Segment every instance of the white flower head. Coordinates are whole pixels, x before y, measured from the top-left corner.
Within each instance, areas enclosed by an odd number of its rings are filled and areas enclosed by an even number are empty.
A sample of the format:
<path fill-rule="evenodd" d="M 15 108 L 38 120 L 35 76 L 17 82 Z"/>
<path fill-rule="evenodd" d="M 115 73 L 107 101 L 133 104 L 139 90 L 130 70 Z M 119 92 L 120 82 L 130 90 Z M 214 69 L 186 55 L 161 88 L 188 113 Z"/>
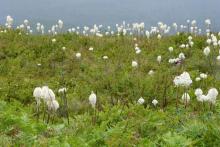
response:
<path fill-rule="evenodd" d="M 219 54 L 216 58 L 217 61 L 220 61 L 220 56 Z"/>
<path fill-rule="evenodd" d="M 207 96 L 209 102 L 213 103 L 214 104 L 215 104 L 217 96 L 218 96 L 218 90 L 216 88 L 212 88 L 210 89 L 209 90 Z"/>
<path fill-rule="evenodd" d="M 38 106 L 39 104 L 40 106 L 40 100 L 42 97 L 42 91 L 41 87 L 37 87 L 34 89 L 33 96 L 34 96 Z"/>
<path fill-rule="evenodd" d="M 192 36 L 188 36 L 188 40 L 191 41 L 192 40 Z"/>
<path fill-rule="evenodd" d="M 195 90 L 195 95 L 198 97 L 202 96 L 203 92 L 202 89 L 198 88 Z"/>
<path fill-rule="evenodd" d="M 42 91 L 41 87 L 37 87 L 34 89 L 33 96 L 36 98 L 41 98 L 42 96 Z"/>
<path fill-rule="evenodd" d="M 58 91 L 58 93 L 65 93 L 67 90 L 65 87 L 64 88 L 60 88 Z"/>
<path fill-rule="evenodd" d="M 153 69 L 152 71 L 151 69 L 148 73 L 148 75 L 152 76 L 154 73 Z"/>
<path fill-rule="evenodd" d="M 174 78 L 174 82 L 175 86 L 180 87 L 178 86 L 189 87 L 192 83 L 192 81 L 188 72 L 184 72 L 179 76 L 177 76 Z"/>
<path fill-rule="evenodd" d="M 59 29 L 62 29 L 63 27 L 63 21 L 62 20 L 58 20 L 58 25 Z"/>
<path fill-rule="evenodd" d="M 132 67 L 137 67 L 138 65 L 137 61 L 132 61 Z"/>
<path fill-rule="evenodd" d="M 211 24 L 211 20 L 210 19 L 206 19 L 205 22 L 206 26 L 212 25 Z"/>
<path fill-rule="evenodd" d="M 89 101 L 93 108 L 95 108 L 97 98 L 95 93 L 92 91 L 89 97 Z"/>
<path fill-rule="evenodd" d="M 42 96 L 45 102 L 55 100 L 55 96 L 54 92 L 50 89 L 49 90 L 48 86 L 43 86 L 42 89 Z"/>
<path fill-rule="evenodd" d="M 48 93 L 49 95 L 48 96 L 50 97 L 48 97 L 50 101 L 55 100 L 55 95 L 52 89 L 49 89 Z"/>
<path fill-rule="evenodd" d="M 184 52 L 183 54 L 182 51 L 179 55 L 179 59 L 184 60 L 185 58 Z"/>
<path fill-rule="evenodd" d="M 81 53 L 77 52 L 79 53 L 76 53 L 76 58 L 79 59 L 81 58 Z"/>
<path fill-rule="evenodd" d="M 157 36 L 157 40 L 158 38 L 160 40 L 162 37 L 159 33 Z"/>
<path fill-rule="evenodd" d="M 158 102 L 155 98 L 152 102 L 152 103 L 155 107 L 158 103 Z"/>
<path fill-rule="evenodd" d="M 150 32 L 148 31 L 146 31 L 145 34 L 149 40 L 150 37 Z"/>
<path fill-rule="evenodd" d="M 159 55 L 157 58 L 157 62 L 160 63 L 161 63 L 162 57 Z"/>
<path fill-rule="evenodd" d="M 195 81 L 200 81 L 202 79 L 200 77 L 196 77 Z"/>
<path fill-rule="evenodd" d="M 187 46 L 185 44 L 181 44 L 180 47 L 181 48 L 185 48 Z"/>
<path fill-rule="evenodd" d="M 90 46 L 89 51 L 93 51 L 94 50 L 92 46 L 91 48 Z"/>
<path fill-rule="evenodd" d="M 136 49 L 136 54 L 140 54 L 141 52 L 141 50 L 139 48 L 137 51 Z"/>
<path fill-rule="evenodd" d="M 43 86 L 42 89 L 42 99 L 43 97 L 44 101 L 48 101 L 47 100 L 49 96 L 49 87 L 47 86 Z"/>
<path fill-rule="evenodd" d="M 209 99 L 206 95 L 202 95 L 196 99 L 200 102 L 205 102 L 209 101 Z"/>
<path fill-rule="evenodd" d="M 58 107 L 59 109 L 59 105 L 58 101 L 54 100 L 50 101 L 47 101 L 48 110 L 53 111 L 57 111 Z"/>
<path fill-rule="evenodd" d="M 200 76 L 202 79 L 207 79 L 207 74 L 203 73 L 201 73 Z"/>
<path fill-rule="evenodd" d="M 51 41 L 53 42 L 51 43 L 55 43 L 56 41 L 56 39 L 54 37 Z"/>
<path fill-rule="evenodd" d="M 146 101 L 142 98 L 143 97 L 139 98 L 137 102 L 139 103 L 137 104 L 141 104 L 141 105 Z"/>
<path fill-rule="evenodd" d="M 104 55 L 106 56 L 103 56 L 103 59 L 106 60 L 108 59 L 108 56 Z"/>
<path fill-rule="evenodd" d="M 173 52 L 173 47 L 169 47 L 168 50 L 171 52 Z"/>
<path fill-rule="evenodd" d="M 210 49 L 211 48 L 207 47 L 203 50 L 204 55 L 207 56 L 210 54 Z"/>

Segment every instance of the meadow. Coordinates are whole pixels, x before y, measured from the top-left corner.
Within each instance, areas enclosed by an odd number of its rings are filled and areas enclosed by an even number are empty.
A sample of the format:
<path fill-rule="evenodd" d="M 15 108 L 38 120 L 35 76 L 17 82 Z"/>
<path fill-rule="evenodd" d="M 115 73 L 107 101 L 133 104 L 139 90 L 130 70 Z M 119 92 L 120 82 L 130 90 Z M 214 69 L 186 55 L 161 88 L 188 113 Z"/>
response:
<path fill-rule="evenodd" d="M 75 146 L 127 146 L 166 146 L 170 147 L 185 146 L 220 146 L 220 104 L 218 94 L 220 83 L 220 76 L 219 72 L 220 66 L 219 45 L 220 34 L 207 31 L 207 34 L 197 34 L 193 32 L 180 32 L 169 35 L 157 33 L 140 33 L 133 30 L 134 34 L 125 34 L 123 29 L 117 34 L 110 33 L 90 35 L 81 34 L 73 31 L 48 34 L 32 34 L 23 29 L 13 29 L 1 26 L 0 33 L 0 146 L 60 146 L 64 147 Z M 46 93 L 42 94 L 45 89 Z"/>

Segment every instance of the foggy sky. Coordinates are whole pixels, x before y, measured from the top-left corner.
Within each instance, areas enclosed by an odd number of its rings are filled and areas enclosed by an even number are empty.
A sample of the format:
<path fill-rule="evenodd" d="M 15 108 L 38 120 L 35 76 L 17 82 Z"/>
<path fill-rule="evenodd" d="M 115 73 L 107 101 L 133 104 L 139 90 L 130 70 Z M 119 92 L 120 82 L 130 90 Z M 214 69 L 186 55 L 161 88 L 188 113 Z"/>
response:
<path fill-rule="evenodd" d="M 63 20 L 65 24 L 72 25 L 88 25 L 97 24 L 112 25 L 118 23 L 120 23 L 124 20 L 130 22 L 140 22 L 144 21 L 147 26 L 155 24 L 159 21 L 162 21 L 169 24 L 173 22 L 182 23 L 186 21 L 186 19 L 196 19 L 198 22 L 203 23 L 204 19 L 209 18 L 211 19 L 215 26 L 215 27 L 220 28 L 220 9 L 218 8 L 220 5 L 220 0 L 0 0 L 0 23 L 3 24 L 7 15 L 11 15 L 15 19 L 15 23 L 21 24 L 25 18 L 35 22 L 54 23 L 59 19 Z"/>

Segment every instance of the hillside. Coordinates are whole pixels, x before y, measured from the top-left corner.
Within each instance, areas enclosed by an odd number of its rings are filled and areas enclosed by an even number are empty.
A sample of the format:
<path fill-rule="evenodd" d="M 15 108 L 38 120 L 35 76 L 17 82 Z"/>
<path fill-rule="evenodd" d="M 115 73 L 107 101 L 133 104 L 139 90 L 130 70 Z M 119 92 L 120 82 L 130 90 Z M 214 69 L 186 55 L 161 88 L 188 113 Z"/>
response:
<path fill-rule="evenodd" d="M 140 36 L 106 36 L 102 37 L 78 35 L 67 33 L 54 36 L 50 35 L 26 35 L 17 31 L 10 30 L 0 33 L 0 146 L 7 146 L 121 146 L 183 146 L 220 146 L 220 106 L 219 97 L 214 101 L 205 100 L 198 101 L 199 97 L 195 95 L 196 88 L 201 88 L 206 95 L 212 87 L 219 91 L 220 83 L 219 78 L 220 61 L 216 59 L 219 54 L 219 47 L 207 41 L 212 36 L 196 36 L 192 34 L 182 33 L 178 35 L 164 36 L 159 40 L 156 35 L 149 38 Z M 34 88 L 47 86 L 54 92 L 60 107 L 52 113 L 44 111 L 46 106 L 42 99 L 38 112 L 33 94 Z M 175 86 L 174 79 L 184 72 L 188 72 L 192 81 L 188 86 Z M 89 97 L 92 91 L 97 95 L 97 101 L 94 108 L 90 105 Z M 185 91 L 190 96 L 190 100 L 182 98 Z M 61 88 L 66 88 L 64 95 L 57 91 Z M 204 50 L 208 45 L 211 52 L 206 54 Z M 139 101 L 141 97 L 145 99 L 143 103 Z M 68 124 L 67 113 L 70 119 Z M 153 104 L 153 100 L 159 102 Z M 220 39 L 217 34 L 216 38 Z"/>

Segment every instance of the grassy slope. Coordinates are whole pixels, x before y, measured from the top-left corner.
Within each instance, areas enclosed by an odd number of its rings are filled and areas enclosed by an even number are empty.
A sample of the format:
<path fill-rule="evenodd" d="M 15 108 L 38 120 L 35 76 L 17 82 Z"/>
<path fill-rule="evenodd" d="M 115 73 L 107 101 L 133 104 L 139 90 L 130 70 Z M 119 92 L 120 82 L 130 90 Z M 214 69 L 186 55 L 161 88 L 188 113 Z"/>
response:
<path fill-rule="evenodd" d="M 20 35 L 16 32 L 9 32 L 6 34 L 0 33 L 0 100 L 0 144 L 34 146 L 44 146 L 61 144 L 61 146 L 124 146 L 141 145 L 156 146 L 160 145 L 173 146 L 185 146 L 189 145 L 206 146 L 216 146 L 220 145 L 220 130 L 219 126 L 220 118 L 220 106 L 218 101 L 214 112 L 209 110 L 208 105 L 204 108 L 198 104 L 194 95 L 194 90 L 200 86 L 204 91 L 211 87 L 219 88 L 220 82 L 214 79 L 213 72 L 202 52 L 205 45 L 205 37 L 201 36 L 193 38 L 195 44 L 193 48 L 185 49 L 180 49 L 179 46 L 183 43 L 187 43 L 187 35 L 163 37 L 160 41 L 153 37 L 149 40 L 143 37 L 134 41 L 132 37 L 103 37 L 103 38 L 79 36 L 67 34 L 55 36 L 57 43 L 51 43 L 52 36 L 32 36 Z M 32 95 L 33 89 L 37 86 L 42 86 L 47 84 L 52 90 L 56 91 L 65 85 L 68 89 L 67 96 L 69 101 L 70 125 L 58 114 L 54 124 L 47 125 L 42 122 L 42 118 L 38 123 L 34 115 L 34 99 Z M 193 83 L 189 90 L 191 97 L 191 102 L 189 107 L 185 110 L 183 104 L 179 105 L 179 111 L 175 110 L 175 98 L 176 92 L 172 82 L 174 77 L 184 71 L 188 71 L 191 75 L 191 79 L 195 79 L 201 72 L 209 73 L 209 77 L 206 81 L 198 82 L 193 81 Z M 96 125 L 92 123 L 92 117 L 93 113 L 92 109 L 88 103 L 88 96 L 92 90 L 96 92 L 98 97 L 98 106 L 99 111 Z M 187 58 L 182 66 L 173 66 L 168 63 L 168 59 L 176 57 L 182 50 Z M 158 99 L 160 105 L 157 109 L 152 107 L 151 102 L 154 97 Z M 136 55 L 134 49 L 134 43 L 138 43 L 142 50 L 141 54 Z M 141 96 L 145 98 L 146 102 L 144 106 L 136 105 L 136 102 Z M 131 60 L 138 60 L 139 66 L 136 70 L 131 67 Z M 162 111 L 162 102 L 164 97 L 167 97 L 168 105 Z M 162 64 L 159 65 L 156 61 L 157 55 L 162 55 Z M 77 52 L 82 52 L 82 57 L 79 61 L 74 57 Z M 219 50 L 212 50 L 213 62 L 215 59 Z M 169 46 L 174 46 L 174 51 L 172 54 L 167 50 Z M 154 76 L 149 76 L 148 73 L 152 68 L 155 72 Z M 214 73 L 218 73 L 218 65 L 214 66 Z M 106 61 L 101 58 L 105 55 L 110 58 Z M 87 51 L 90 46 L 94 47 L 94 51 Z M 60 49 L 64 46 L 67 48 L 65 53 Z M 62 71 L 64 74 L 64 81 L 61 75 Z M 167 88 L 166 94 L 163 93 L 166 86 Z M 56 97 L 60 102 L 60 96 Z M 215 74 L 217 80 L 219 75 Z M 36 66 L 41 63 L 41 67 Z M 183 95 L 183 90 L 179 93 Z"/>

